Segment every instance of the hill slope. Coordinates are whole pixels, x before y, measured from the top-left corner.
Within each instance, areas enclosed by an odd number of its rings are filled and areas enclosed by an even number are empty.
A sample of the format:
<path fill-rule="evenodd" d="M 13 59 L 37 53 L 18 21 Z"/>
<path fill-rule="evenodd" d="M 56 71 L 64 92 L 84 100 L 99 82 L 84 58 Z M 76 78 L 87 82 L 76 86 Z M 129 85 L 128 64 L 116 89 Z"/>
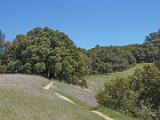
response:
<path fill-rule="evenodd" d="M 33 76 L 16 74 L 17 75 L 0 75 L 0 118 L 3 120 L 55 120 L 104 120 L 104 119 L 93 113 L 92 113 L 87 109 L 77 106 L 79 105 L 74 105 L 61 99 L 54 94 L 53 92 L 47 91 L 42 89 L 43 86 L 49 82 L 49 81 L 42 77 L 37 76 Z"/>
<path fill-rule="evenodd" d="M 140 63 L 142 64 L 137 64 L 133 67 L 127 70 L 120 72 L 111 73 L 107 74 L 99 75 L 91 75 L 86 77 L 88 86 L 89 88 L 90 89 L 95 92 L 97 92 L 103 88 L 104 87 L 104 83 L 108 81 L 109 80 L 113 79 L 117 77 L 126 77 L 133 74 L 136 68 L 137 69 L 142 68 L 143 66 L 147 64 L 152 64 L 150 63 Z"/>
<path fill-rule="evenodd" d="M 140 68 L 145 64 L 139 64 L 134 67 L 128 70 L 123 72 L 119 72 L 106 75 L 102 75 L 86 76 L 87 80 L 89 89 L 83 89 L 77 86 L 65 84 L 54 80 L 53 86 L 48 90 L 41 89 L 47 85 L 50 81 L 43 77 L 31 75 L 13 74 L 1 74 L 0 77 L 0 118 L 3 120 L 40 120 L 103 120 L 105 119 L 91 112 L 98 104 L 95 99 L 95 95 L 98 91 L 98 90 L 102 89 L 105 82 L 117 76 L 125 76 L 133 74 L 133 73 L 136 68 Z M 129 120 L 127 119 L 133 120 L 133 119 L 116 112 L 108 109 L 104 112 L 104 110 L 100 109 L 99 110 L 108 114 L 106 115 L 117 120 Z M 59 93 L 73 100 L 77 104 L 73 104 L 64 100 L 59 97 L 54 93 Z"/>

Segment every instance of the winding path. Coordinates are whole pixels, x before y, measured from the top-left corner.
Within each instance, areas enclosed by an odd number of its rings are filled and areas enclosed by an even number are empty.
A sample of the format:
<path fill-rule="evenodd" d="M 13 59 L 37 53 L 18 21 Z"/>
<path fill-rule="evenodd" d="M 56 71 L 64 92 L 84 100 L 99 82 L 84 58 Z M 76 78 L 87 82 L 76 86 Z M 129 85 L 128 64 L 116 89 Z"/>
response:
<path fill-rule="evenodd" d="M 91 111 L 91 112 L 96 114 L 102 117 L 107 120 L 115 120 L 111 118 L 110 118 L 102 113 L 98 111 Z"/>
<path fill-rule="evenodd" d="M 68 98 L 60 94 L 61 93 L 54 92 L 55 96 L 56 95 L 60 98 L 72 104 L 77 104 L 75 102 Z M 91 112 L 100 116 L 106 120 L 115 120 L 111 118 L 98 111 L 94 110 L 96 111 L 91 111 Z M 44 87 L 43 88 L 43 89 L 48 90 L 52 87 L 53 83 L 53 82 L 52 80 L 49 84 Z"/>
<path fill-rule="evenodd" d="M 52 80 L 49 84 L 44 87 L 43 88 L 43 89 L 48 90 L 49 90 L 52 85 L 53 85 L 53 81 Z"/>
<path fill-rule="evenodd" d="M 73 104 L 77 104 L 75 102 L 68 98 L 56 92 L 55 91 L 55 95 L 56 95 L 60 98 L 64 100 Z"/>

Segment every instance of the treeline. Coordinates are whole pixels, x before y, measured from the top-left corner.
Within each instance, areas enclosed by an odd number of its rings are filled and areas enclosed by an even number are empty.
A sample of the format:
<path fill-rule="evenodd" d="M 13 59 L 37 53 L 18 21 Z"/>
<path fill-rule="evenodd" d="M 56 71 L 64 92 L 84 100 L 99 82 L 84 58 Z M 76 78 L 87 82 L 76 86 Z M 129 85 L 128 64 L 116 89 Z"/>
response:
<path fill-rule="evenodd" d="M 160 31 L 149 34 L 146 38 L 145 41 L 143 44 L 136 44 L 124 46 L 116 46 L 102 47 L 98 45 L 94 48 L 88 51 L 88 56 L 91 58 L 92 62 L 90 67 L 91 73 L 92 74 L 102 74 L 110 72 L 121 71 L 126 69 L 137 63 L 141 63 L 145 62 L 150 63 L 160 59 Z"/>
<path fill-rule="evenodd" d="M 90 50 L 80 49 L 82 48 L 77 48 L 73 42 L 65 33 L 50 29 L 49 27 L 41 28 L 38 27 L 28 32 L 26 35 L 17 35 L 14 41 L 8 42 L 5 41 L 5 34 L 0 31 L 0 73 L 19 73 L 36 74 L 44 76 L 48 78 L 53 78 L 68 83 L 76 84 L 86 86 L 86 82 L 85 81 L 84 76 L 88 74 L 103 74 L 117 71 L 121 71 L 126 69 L 137 63 L 146 62 L 152 62 L 158 60 L 160 55 L 160 31 L 153 33 L 146 37 L 144 44 L 138 45 L 116 46 L 102 47 L 97 45 L 96 47 Z"/>
<path fill-rule="evenodd" d="M 115 79 L 108 81 L 105 85 L 105 89 L 100 92 L 99 93 L 96 97 L 100 105 L 119 111 L 131 116 L 140 118 L 142 120 L 159 120 L 160 118 L 160 69 L 160 62 L 156 61 L 154 65 L 147 65 L 143 67 L 143 69 L 136 69 L 134 75 L 130 76 L 127 78 L 119 77 Z"/>

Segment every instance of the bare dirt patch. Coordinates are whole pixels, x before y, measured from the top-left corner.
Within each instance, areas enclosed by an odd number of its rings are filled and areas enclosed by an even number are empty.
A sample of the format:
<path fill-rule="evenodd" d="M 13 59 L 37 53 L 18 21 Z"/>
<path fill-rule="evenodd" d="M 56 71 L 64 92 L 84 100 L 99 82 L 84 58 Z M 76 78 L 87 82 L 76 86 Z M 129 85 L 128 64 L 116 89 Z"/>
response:
<path fill-rule="evenodd" d="M 98 111 L 91 111 L 91 112 L 96 114 L 102 117 L 107 120 L 115 120 L 111 118 L 110 118 L 102 113 Z"/>
<path fill-rule="evenodd" d="M 56 95 L 60 98 L 64 100 L 73 104 L 77 104 L 75 102 L 68 98 L 56 92 L 55 91 L 55 95 Z"/>
<path fill-rule="evenodd" d="M 48 90 L 49 90 L 52 85 L 53 85 L 53 81 L 52 80 L 49 84 L 44 87 L 43 88 L 43 89 Z"/>

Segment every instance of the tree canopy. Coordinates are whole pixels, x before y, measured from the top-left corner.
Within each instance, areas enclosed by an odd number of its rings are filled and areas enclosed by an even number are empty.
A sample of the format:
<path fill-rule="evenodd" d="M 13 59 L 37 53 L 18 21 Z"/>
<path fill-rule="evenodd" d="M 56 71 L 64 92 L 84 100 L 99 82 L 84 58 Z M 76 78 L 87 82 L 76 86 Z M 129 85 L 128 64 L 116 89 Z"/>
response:
<path fill-rule="evenodd" d="M 152 33 L 147 36 L 146 37 L 145 42 L 142 44 L 135 44 L 123 46 L 101 46 L 97 45 L 96 47 L 89 50 L 88 53 L 89 56 L 92 60 L 92 62 L 90 66 L 91 70 L 91 74 L 104 74 L 110 72 L 121 71 L 126 69 L 137 63 L 140 63 L 145 62 L 150 63 L 160 59 L 160 31 L 158 31 L 153 33 Z"/>
<path fill-rule="evenodd" d="M 53 78 L 68 83 L 76 84 L 84 86 L 86 86 L 86 85 L 84 77 L 88 72 L 88 67 L 84 60 L 83 56 L 84 56 L 82 52 L 78 49 L 71 39 L 66 35 L 63 32 L 55 31 L 46 27 L 44 28 L 40 28 L 38 27 L 30 31 L 25 35 L 17 35 L 16 38 L 9 47 L 6 51 L 7 60 L 5 60 L 4 65 L 8 66 L 7 67 L 7 72 L 12 73 L 22 73 L 35 74 L 42 75 L 48 78 Z"/>
<path fill-rule="evenodd" d="M 127 69 L 137 63 L 148 62 L 153 62 L 160 59 L 160 31 L 155 32 L 148 35 L 144 43 L 142 44 L 137 44 L 122 46 L 102 46 L 98 45 L 94 48 L 87 50 L 81 48 L 77 48 L 73 41 L 64 33 L 56 30 L 53 30 L 47 27 L 43 28 L 38 27 L 31 30 L 24 35 L 17 35 L 14 41 L 9 42 L 5 41 L 5 34 L 0 31 L 0 68 L 1 68 L 0 72 L 2 73 L 6 72 L 11 73 L 20 73 L 35 74 L 42 75 L 48 78 L 52 78 L 57 79 L 64 82 L 76 84 L 81 84 L 86 86 L 86 83 L 83 77 L 88 74 L 104 74 L 112 72 L 121 71 Z"/>

